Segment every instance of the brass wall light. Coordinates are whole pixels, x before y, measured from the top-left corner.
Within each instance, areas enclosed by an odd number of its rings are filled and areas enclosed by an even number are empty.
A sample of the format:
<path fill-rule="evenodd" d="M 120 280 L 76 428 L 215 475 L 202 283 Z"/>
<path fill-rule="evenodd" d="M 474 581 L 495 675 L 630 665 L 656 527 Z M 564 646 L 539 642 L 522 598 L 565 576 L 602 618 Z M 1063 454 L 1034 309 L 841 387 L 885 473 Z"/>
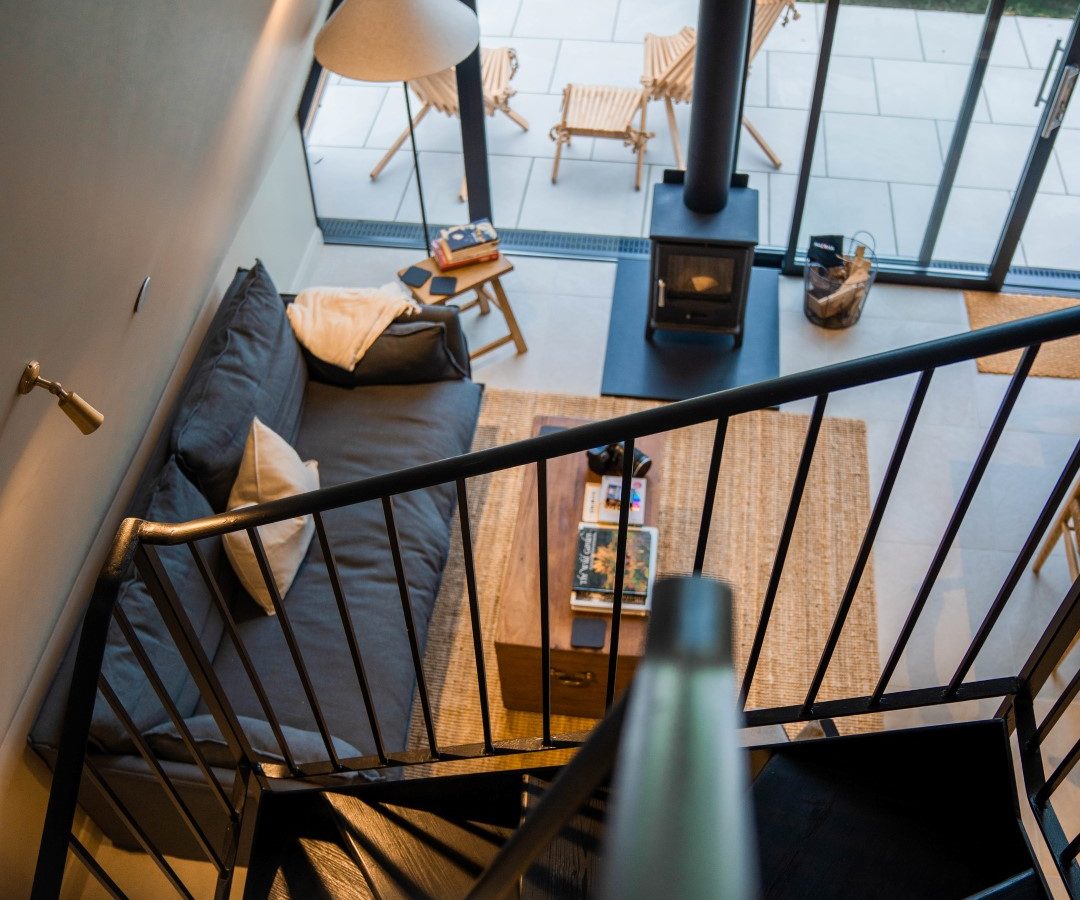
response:
<path fill-rule="evenodd" d="M 40 364 L 36 361 L 31 361 L 26 365 L 18 386 L 18 394 L 23 395 L 30 393 L 34 387 L 42 387 L 59 398 L 58 405 L 83 434 L 90 435 L 104 422 L 104 415 L 78 395 L 65 390 L 59 382 L 54 382 L 40 377 Z"/>

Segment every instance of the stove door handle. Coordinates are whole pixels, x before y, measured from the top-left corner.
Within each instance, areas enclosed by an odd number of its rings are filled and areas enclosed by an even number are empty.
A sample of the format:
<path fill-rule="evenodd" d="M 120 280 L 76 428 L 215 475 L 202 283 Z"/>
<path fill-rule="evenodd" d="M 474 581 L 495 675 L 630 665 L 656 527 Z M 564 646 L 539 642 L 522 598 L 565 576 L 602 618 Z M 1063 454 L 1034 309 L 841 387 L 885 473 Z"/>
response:
<path fill-rule="evenodd" d="M 660 309 L 665 307 L 665 303 L 666 285 L 664 279 L 657 279 L 657 305 Z"/>

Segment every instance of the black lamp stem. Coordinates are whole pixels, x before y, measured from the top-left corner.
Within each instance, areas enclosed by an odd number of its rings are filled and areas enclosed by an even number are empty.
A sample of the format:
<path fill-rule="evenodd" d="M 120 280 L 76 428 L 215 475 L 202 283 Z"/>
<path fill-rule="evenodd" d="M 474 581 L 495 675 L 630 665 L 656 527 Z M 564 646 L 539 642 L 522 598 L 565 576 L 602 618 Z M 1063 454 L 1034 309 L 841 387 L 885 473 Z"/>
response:
<path fill-rule="evenodd" d="M 422 236 L 423 248 L 426 254 L 430 255 L 429 242 L 430 238 L 424 201 L 417 147 L 415 137 L 408 86 L 407 82 L 402 82 L 404 91 L 409 130 L 417 187 L 422 228 Z"/>

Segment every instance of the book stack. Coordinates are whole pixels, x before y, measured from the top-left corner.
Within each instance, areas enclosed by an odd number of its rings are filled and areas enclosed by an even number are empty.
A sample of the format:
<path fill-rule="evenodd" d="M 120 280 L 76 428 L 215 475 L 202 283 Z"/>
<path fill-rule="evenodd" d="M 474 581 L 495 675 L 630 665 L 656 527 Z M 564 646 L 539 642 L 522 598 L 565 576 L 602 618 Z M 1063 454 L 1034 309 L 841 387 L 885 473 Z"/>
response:
<path fill-rule="evenodd" d="M 432 242 L 431 247 L 432 255 L 439 267 L 445 271 L 477 263 L 495 260 L 499 254 L 499 238 L 491 222 L 485 218 L 467 224 L 441 229 L 438 235 Z"/>

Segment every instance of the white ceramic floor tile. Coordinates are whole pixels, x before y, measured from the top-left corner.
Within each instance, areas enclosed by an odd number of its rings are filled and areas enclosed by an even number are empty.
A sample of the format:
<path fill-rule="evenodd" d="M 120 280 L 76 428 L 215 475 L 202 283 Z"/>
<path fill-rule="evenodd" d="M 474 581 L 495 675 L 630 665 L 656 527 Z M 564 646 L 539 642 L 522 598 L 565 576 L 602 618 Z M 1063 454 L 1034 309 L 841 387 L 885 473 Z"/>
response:
<path fill-rule="evenodd" d="M 1027 263 L 1031 266 L 1075 270 L 1080 260 L 1080 197 L 1045 194 L 1037 194 L 1021 238 Z"/>
<path fill-rule="evenodd" d="M 770 105 L 768 98 L 768 68 L 767 53 L 760 53 L 748 70 L 744 96 L 744 104 L 752 106 L 766 106 Z"/>
<path fill-rule="evenodd" d="M 954 119 L 958 116 L 970 73 L 968 65 L 914 61 L 878 59 L 874 61 L 877 90 L 881 114 L 919 118 Z M 985 100 L 980 96 L 975 109 L 974 121 L 989 121 L 989 114 Z"/>
<path fill-rule="evenodd" d="M 1065 19 L 1023 16 L 1016 16 L 1015 21 L 1028 56 L 1030 67 L 1041 72 L 1045 70 L 1057 39 L 1065 43 L 1072 22 Z"/>
<path fill-rule="evenodd" d="M 517 289 L 537 294 L 566 295 L 610 300 L 614 286 L 617 265 L 611 262 L 545 258 L 510 254 L 511 259 L 515 266 L 511 284 Z"/>
<path fill-rule="evenodd" d="M 613 40 L 627 42 L 642 42 L 645 34 L 649 32 L 660 35 L 677 33 L 683 26 L 688 25 L 696 27 L 698 7 L 696 0 L 667 0 L 659 3 L 654 0 L 620 0 Z"/>
<path fill-rule="evenodd" d="M 737 168 L 741 171 L 752 171 L 794 173 L 799 171 L 805 135 L 808 112 L 800 110 L 754 107 L 747 105 L 744 109 L 744 114 L 758 130 L 782 161 L 781 169 L 776 168 L 744 127 L 740 135 Z M 823 140 L 819 131 L 819 139 L 813 162 L 812 171 L 816 174 L 825 174 L 825 158 Z"/>
<path fill-rule="evenodd" d="M 518 58 L 519 68 L 511 82 L 511 86 L 518 92 L 535 93 L 547 93 L 551 88 L 551 78 L 561 42 L 556 39 L 547 39 L 516 37 L 511 37 L 503 35 L 485 37 L 482 42 L 483 46 L 493 48 L 505 46 L 515 50 Z"/>
<path fill-rule="evenodd" d="M 763 50 L 768 51 L 775 50 L 816 54 L 819 50 L 820 40 L 819 5 L 802 3 L 797 6 L 800 15 L 798 19 L 789 19 L 786 25 L 782 24 L 783 18 L 772 28 L 763 45 Z"/>
<path fill-rule="evenodd" d="M 308 138 L 310 145 L 363 147 L 388 90 L 383 86 L 355 86 L 340 84 L 330 84 L 323 93 L 322 99 Z"/>
<path fill-rule="evenodd" d="M 550 129 L 561 119 L 561 95 L 520 93 L 510 99 L 511 108 L 528 121 L 529 129 L 525 132 L 513 121 L 500 112 L 486 119 L 486 131 L 488 152 L 494 154 L 538 157 L 538 165 L 549 165 L 555 151 L 555 145 L 549 136 Z M 593 149 L 593 139 L 579 137 L 563 148 L 563 158 L 588 158 Z"/>
<path fill-rule="evenodd" d="M 1036 108 L 1034 104 L 1043 74 L 1036 70 L 1023 70 L 992 66 L 986 72 L 983 90 L 988 106 L 991 120 L 996 123 L 1009 124 L 1036 125 L 1042 113 L 1042 106 Z"/>
<path fill-rule="evenodd" d="M 885 255 L 895 255 L 896 247 L 888 185 L 880 182 L 811 177 L 807 194 L 799 242 L 800 247 L 806 247 L 810 234 L 842 234 L 850 236 L 859 231 L 868 231 L 875 240 L 878 253 Z M 790 189 L 795 186 L 792 181 L 784 185 Z"/>
<path fill-rule="evenodd" d="M 1042 377 L 1028 377 L 1010 419 L 1010 427 L 1033 432 L 1046 432 L 1067 435 L 1075 440 L 1080 433 L 1080 384 L 1077 380 Z M 1009 377 L 1002 375 L 980 375 L 975 384 L 976 403 L 981 424 L 988 427 L 997 411 Z"/>
<path fill-rule="evenodd" d="M 928 10 L 921 10 L 916 13 L 925 59 L 932 62 L 950 62 L 969 66 L 973 63 L 983 25 L 983 16 L 978 14 Z M 991 63 L 1000 66 L 1028 67 L 1028 62 L 1016 23 L 1016 16 L 1003 16 L 999 24 L 991 55 Z"/>
<path fill-rule="evenodd" d="M 482 43 L 486 46 L 495 46 L 485 36 L 492 35 L 505 35 L 511 33 L 521 4 L 521 0 L 497 0 L 493 1 L 478 3 L 476 8 L 482 37 Z"/>
<path fill-rule="evenodd" d="M 308 157 L 316 206 L 319 216 L 330 218 L 347 218 L 389 221 L 394 220 L 411 173 L 411 158 L 402 151 L 375 182 L 370 179 L 369 173 L 383 152 L 378 150 L 309 146 Z"/>
<path fill-rule="evenodd" d="M 606 40 L 562 40 L 551 83 L 551 91 L 560 93 L 567 83 L 608 85 L 640 86 L 643 63 L 643 47 L 641 43 L 617 43 Z"/>
<path fill-rule="evenodd" d="M 522 0 L 513 33 L 524 37 L 563 38 L 589 40 L 611 40 L 615 22 L 615 16 L 618 5 L 617 0 Z"/>
<path fill-rule="evenodd" d="M 923 60 L 923 54 L 915 12 L 909 9 L 892 9 L 880 7 L 865 7 L 843 4 L 838 16 L 833 48 L 833 54 L 870 57 L 877 59 L 896 59 Z"/>
<path fill-rule="evenodd" d="M 834 56 L 830 63 L 823 104 L 823 110 L 876 114 L 878 109 L 872 60 L 866 58 Z M 768 89 L 768 106 L 809 109 L 817 65 L 817 58 L 806 54 L 772 51 L 767 54 L 769 70 Z"/>
<path fill-rule="evenodd" d="M 970 127 L 957 173 L 955 184 L 964 187 L 981 187 L 1014 190 L 1017 186 L 1035 135 L 1035 129 L 1029 126 L 974 123 Z M 1040 190 L 1050 193 L 1065 193 L 1065 186 L 1056 160 L 1051 159 L 1045 171 Z M 953 130 L 952 123 L 939 122 L 938 126 L 943 148 L 947 147 Z"/>
<path fill-rule="evenodd" d="M 794 206 L 794 201 L 797 184 L 797 176 L 790 174 L 768 173 L 769 191 L 768 241 L 775 246 L 787 247 Z"/>
<path fill-rule="evenodd" d="M 933 259 L 980 264 L 989 264 L 1010 204 L 1009 194 L 1005 191 L 957 187 L 952 190 L 933 255 Z M 921 246 L 935 192 L 935 187 L 919 185 L 894 184 L 890 186 L 901 255 L 912 257 L 917 255 Z"/>
<path fill-rule="evenodd" d="M 940 176 L 942 157 L 935 124 L 929 120 L 825 112 L 823 116 L 828 176 L 832 177 L 853 178 L 877 181 L 897 181 L 916 184 L 936 184 Z"/>
<path fill-rule="evenodd" d="M 420 160 L 428 223 L 446 225 L 455 224 L 468 220 L 468 204 L 459 200 L 459 191 L 463 174 L 463 160 L 461 155 L 421 152 Z M 488 162 L 493 209 L 493 220 L 497 227 L 516 227 L 524 191 L 533 162 L 531 158 L 489 155 Z M 397 216 L 398 221 L 419 222 L 419 207 L 414 178 L 411 177 Z"/>
<path fill-rule="evenodd" d="M 1054 148 L 1054 154 L 1064 179 L 1064 186 L 1068 193 L 1080 196 L 1080 131 L 1069 129 L 1060 129 L 1056 138 Z"/>
<path fill-rule="evenodd" d="M 389 89 L 372 126 L 365 146 L 371 148 L 388 148 L 408 126 L 408 121 L 403 89 L 399 85 Z M 440 152 L 461 152 L 461 141 L 460 120 L 441 114 L 432 108 L 415 128 L 416 141 L 419 149 Z M 415 119 L 423 106 L 415 94 L 411 94 L 411 108 Z M 409 142 L 407 136 L 403 147 L 408 150 Z"/>
<path fill-rule="evenodd" d="M 538 164 L 532 168 L 518 227 L 545 230 L 636 236 L 640 234 L 645 200 L 645 190 L 634 191 L 634 164 L 564 159 L 560 168 L 558 184 L 552 184 L 549 167 Z"/>
<path fill-rule="evenodd" d="M 310 273 L 309 284 L 332 286 L 377 286 L 393 279 L 396 272 L 416 261 L 420 251 L 415 249 L 375 248 L 327 244 L 320 249 Z"/>

